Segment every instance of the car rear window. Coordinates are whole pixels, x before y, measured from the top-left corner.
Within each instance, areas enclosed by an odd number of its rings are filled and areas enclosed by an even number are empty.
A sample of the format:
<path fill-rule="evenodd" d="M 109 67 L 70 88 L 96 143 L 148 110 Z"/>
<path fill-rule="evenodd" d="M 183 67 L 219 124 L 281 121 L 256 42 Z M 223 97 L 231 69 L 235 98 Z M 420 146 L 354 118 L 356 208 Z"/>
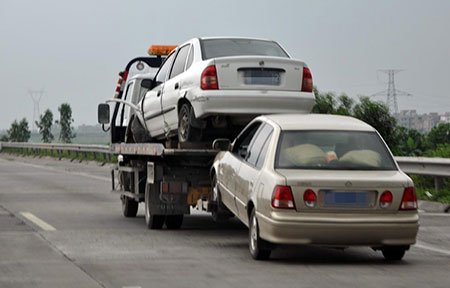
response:
<path fill-rule="evenodd" d="M 282 49 L 278 43 L 271 41 L 248 39 L 209 39 L 201 41 L 202 52 L 202 56 L 204 60 L 215 58 L 231 56 L 247 56 L 251 55 L 258 56 L 272 56 L 289 58 L 286 52 Z"/>
<path fill-rule="evenodd" d="M 356 131 L 285 131 L 281 133 L 278 144 L 275 167 L 281 169 L 318 169 L 341 170 L 397 170 L 395 163 L 390 154 L 388 149 L 380 137 L 376 132 Z"/>

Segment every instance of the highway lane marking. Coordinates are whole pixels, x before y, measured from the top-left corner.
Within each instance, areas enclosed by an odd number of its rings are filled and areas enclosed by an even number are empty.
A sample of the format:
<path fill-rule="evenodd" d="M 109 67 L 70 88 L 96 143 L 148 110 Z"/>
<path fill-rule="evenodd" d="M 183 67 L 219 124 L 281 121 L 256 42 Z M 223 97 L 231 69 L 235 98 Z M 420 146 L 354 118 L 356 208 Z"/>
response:
<path fill-rule="evenodd" d="M 437 216 L 446 217 L 450 217 L 450 213 L 443 213 L 445 212 L 439 213 L 429 213 L 423 212 L 425 213 L 420 213 L 421 216 Z"/>
<path fill-rule="evenodd" d="M 442 249 L 429 246 L 425 245 L 421 242 L 418 241 L 413 247 L 416 247 L 422 249 L 431 251 L 442 254 L 449 256 L 450 256 L 450 251 Z"/>
<path fill-rule="evenodd" d="M 81 172 L 70 171 L 57 169 L 55 168 L 43 166 L 24 162 L 20 162 L 14 161 L 14 163 L 16 163 L 20 165 L 27 166 L 35 168 L 43 169 L 44 170 L 62 173 L 67 174 L 76 175 L 86 177 L 93 179 L 104 181 L 111 181 L 111 178 L 104 177 L 98 176 L 93 175 Z M 1 159 L 0 158 L 1 161 L 5 161 L 7 160 Z"/>
<path fill-rule="evenodd" d="M 20 212 L 21 215 L 42 229 L 46 231 L 56 231 L 56 228 L 29 212 Z"/>

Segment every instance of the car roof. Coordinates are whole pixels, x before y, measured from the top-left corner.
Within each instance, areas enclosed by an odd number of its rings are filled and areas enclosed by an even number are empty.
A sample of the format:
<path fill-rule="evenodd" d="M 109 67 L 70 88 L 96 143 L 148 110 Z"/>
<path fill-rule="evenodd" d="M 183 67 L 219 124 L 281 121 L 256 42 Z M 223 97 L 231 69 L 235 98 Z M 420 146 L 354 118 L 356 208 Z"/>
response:
<path fill-rule="evenodd" d="M 262 120 L 271 121 L 281 127 L 281 130 L 343 130 L 366 131 L 376 131 L 373 127 L 362 121 L 353 117 L 337 115 L 323 114 L 274 114 L 257 117 Z"/>
<path fill-rule="evenodd" d="M 250 37 L 232 36 L 216 36 L 212 37 L 199 37 L 200 40 L 204 40 L 219 39 L 243 39 L 256 40 L 265 41 L 276 42 L 273 40 L 267 39 L 254 37 Z"/>

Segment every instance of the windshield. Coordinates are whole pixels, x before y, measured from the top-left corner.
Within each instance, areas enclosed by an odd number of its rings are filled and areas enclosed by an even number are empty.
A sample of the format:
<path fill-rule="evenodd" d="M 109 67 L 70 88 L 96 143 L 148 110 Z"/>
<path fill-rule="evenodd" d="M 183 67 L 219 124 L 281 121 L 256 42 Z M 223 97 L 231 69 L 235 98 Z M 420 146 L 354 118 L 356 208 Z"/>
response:
<path fill-rule="evenodd" d="M 285 51 L 275 42 L 271 41 L 258 40 L 246 39 L 209 39 L 201 41 L 203 58 L 205 60 L 213 58 L 232 56 L 244 56 L 253 55 L 272 56 L 289 58 Z"/>
<path fill-rule="evenodd" d="M 376 132 L 348 131 L 283 131 L 280 136 L 276 157 L 275 168 L 286 169 L 319 169 L 342 170 L 396 170 L 395 164 L 386 146 Z"/>

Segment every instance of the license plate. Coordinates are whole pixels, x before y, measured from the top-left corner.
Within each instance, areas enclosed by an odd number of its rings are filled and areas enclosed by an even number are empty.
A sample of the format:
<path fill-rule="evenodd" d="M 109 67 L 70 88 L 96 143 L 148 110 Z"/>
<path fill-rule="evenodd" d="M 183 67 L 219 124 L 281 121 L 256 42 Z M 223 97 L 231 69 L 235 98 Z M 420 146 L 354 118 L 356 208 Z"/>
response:
<path fill-rule="evenodd" d="M 252 69 L 250 70 L 245 70 L 243 74 L 244 82 L 244 84 L 251 85 L 280 85 L 281 80 L 280 79 L 280 72 L 276 70 L 266 70 L 256 69 Z"/>
<path fill-rule="evenodd" d="M 370 207 L 370 200 L 368 192 L 352 192 L 324 191 L 324 207 L 338 207 L 361 208 L 366 208 Z"/>

